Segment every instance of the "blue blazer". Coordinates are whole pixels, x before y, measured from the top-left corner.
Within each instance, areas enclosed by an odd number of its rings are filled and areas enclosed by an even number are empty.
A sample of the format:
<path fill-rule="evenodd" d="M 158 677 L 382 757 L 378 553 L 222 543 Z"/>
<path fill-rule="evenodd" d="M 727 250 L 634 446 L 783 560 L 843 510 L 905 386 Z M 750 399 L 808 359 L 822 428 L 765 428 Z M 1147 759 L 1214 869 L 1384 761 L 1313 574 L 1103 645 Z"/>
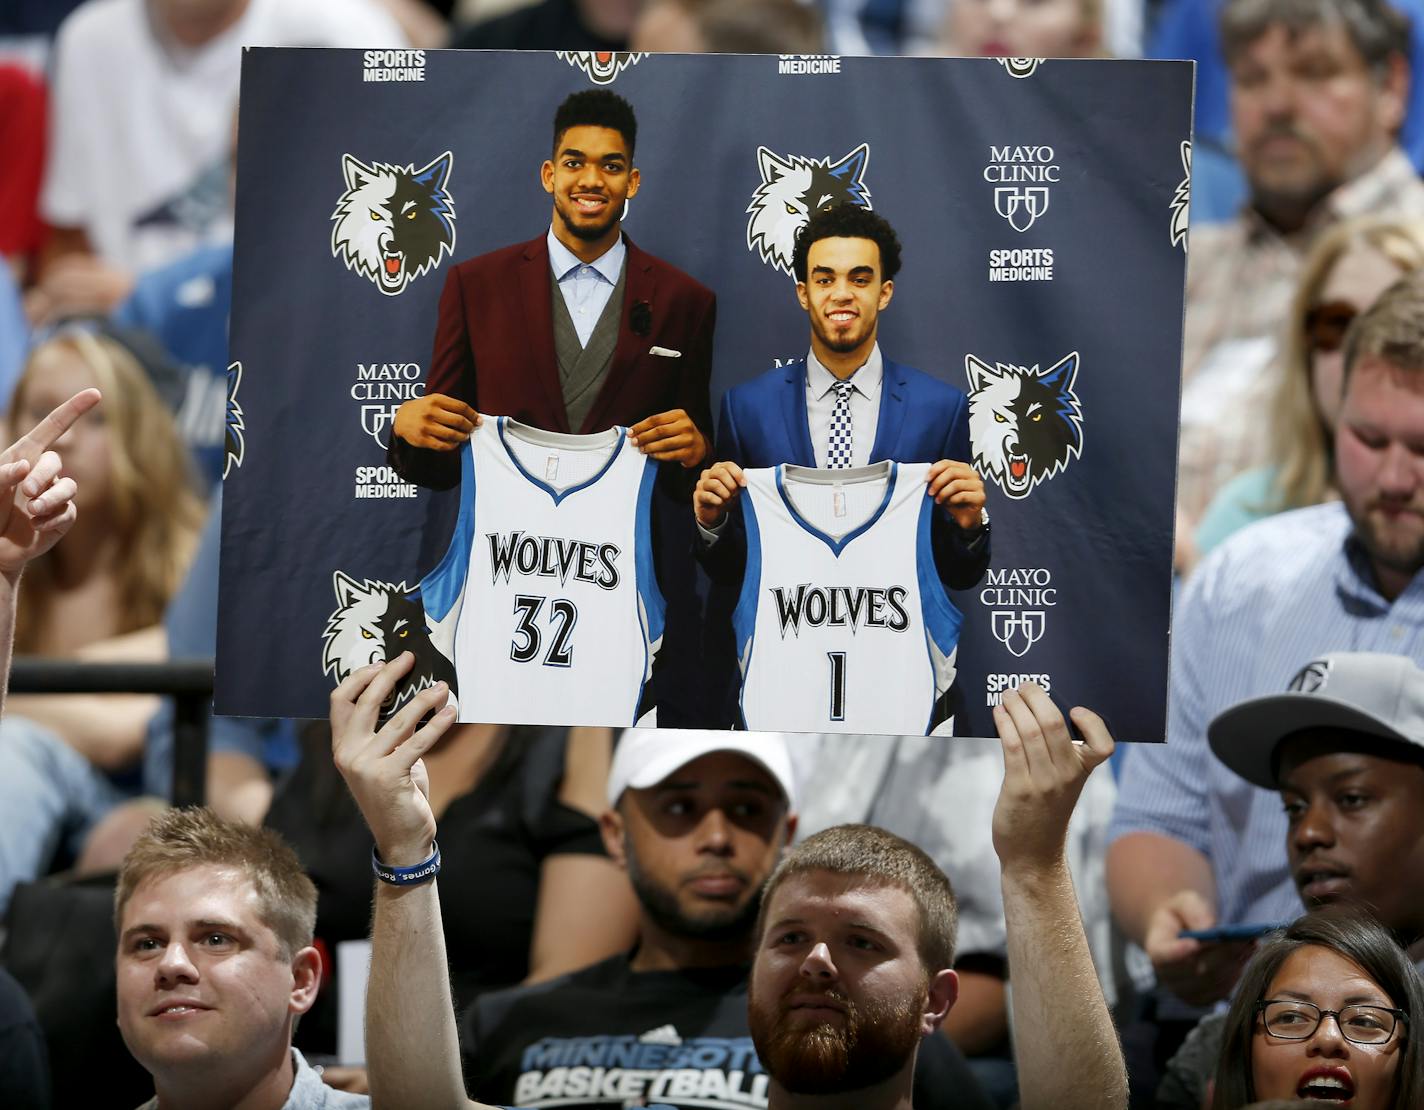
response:
<path fill-rule="evenodd" d="M 785 463 L 815 467 L 806 406 L 806 360 L 796 360 L 727 391 L 723 398 L 717 438 L 717 460 L 733 461 L 744 467 L 767 467 Z M 869 461 L 931 462 L 946 459 L 969 462 L 970 450 L 967 397 L 961 390 L 913 368 L 884 359 L 878 426 Z"/>
<path fill-rule="evenodd" d="M 728 391 L 723 398 L 716 444 L 716 461 L 733 461 L 745 468 L 768 467 L 784 463 L 815 467 L 806 406 L 805 359 L 780 366 Z M 879 418 L 870 460 L 931 463 L 943 459 L 970 462 L 968 399 L 963 391 L 913 368 L 884 359 Z M 988 536 L 973 544 L 964 544 L 961 531 L 945 511 L 934 515 L 933 548 L 940 577 L 953 589 L 968 589 L 980 580 L 989 562 Z M 714 578 L 740 580 L 740 571 L 715 554 L 718 548 L 739 546 L 717 543 L 702 561 Z"/>

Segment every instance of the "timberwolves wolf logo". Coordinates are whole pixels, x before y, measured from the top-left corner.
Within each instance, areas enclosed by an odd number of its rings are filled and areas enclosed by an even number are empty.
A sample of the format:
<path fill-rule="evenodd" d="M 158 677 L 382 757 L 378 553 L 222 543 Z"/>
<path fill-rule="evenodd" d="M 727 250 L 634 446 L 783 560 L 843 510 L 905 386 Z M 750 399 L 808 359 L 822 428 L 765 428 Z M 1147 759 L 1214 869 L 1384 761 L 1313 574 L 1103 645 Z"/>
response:
<path fill-rule="evenodd" d="M 758 147 L 757 157 L 762 181 L 755 191 L 748 207 L 747 249 L 759 252 L 762 259 L 788 274 L 792 272 L 792 254 L 797 236 L 816 210 L 838 204 L 854 204 L 868 209 L 872 207 L 869 191 L 863 181 L 869 155 L 868 145 L 863 143 L 833 164 L 826 158 L 816 159 L 793 154 L 783 158 L 764 147 Z"/>
<path fill-rule="evenodd" d="M 1012 77 L 1023 79 L 1032 75 L 1043 60 L 1038 58 L 1017 58 L 1001 57 L 996 59 Z"/>
<path fill-rule="evenodd" d="M 1181 156 L 1185 177 L 1177 187 L 1171 203 L 1171 220 L 1170 231 L 1172 246 L 1181 245 L 1185 253 L 1187 247 L 1190 189 L 1191 161 L 1191 144 L 1189 140 L 1184 140 L 1180 147 Z"/>
<path fill-rule="evenodd" d="M 225 451 L 223 476 L 225 480 L 232 469 L 241 466 L 245 453 L 245 428 L 243 411 L 237 397 L 242 375 L 242 365 L 240 361 L 235 361 L 227 368 L 227 394 L 225 432 Z"/>
<path fill-rule="evenodd" d="M 337 604 L 324 629 L 323 668 L 338 685 L 355 670 L 372 663 L 385 662 L 408 650 L 415 654 L 415 664 L 382 711 L 383 719 L 406 703 L 412 696 L 444 679 L 454 692 L 457 680 L 453 664 L 431 643 L 422 605 L 405 584 L 388 583 L 367 579 L 360 583 L 338 570 L 332 575 Z"/>
<path fill-rule="evenodd" d="M 610 85 L 622 71 L 636 64 L 646 55 L 642 52 L 556 51 L 557 55 L 560 59 L 581 70 L 597 85 Z"/>
<path fill-rule="evenodd" d="M 454 156 L 448 151 L 421 169 L 376 162 L 367 165 L 349 154 L 343 156 L 343 171 L 347 188 L 333 213 L 332 254 L 343 260 L 348 267 L 372 280 L 382 293 L 393 296 L 403 292 L 411 281 L 439 264 L 445 254 L 452 252 L 455 244 L 455 215 L 447 184 Z"/>
<path fill-rule="evenodd" d="M 1045 371 L 1003 364 L 992 367 L 971 355 L 966 355 L 966 370 L 970 387 L 970 431 L 975 467 L 985 479 L 995 481 L 1011 499 L 1025 498 L 1040 482 L 1055 475 L 1080 454 L 1082 440 L 1080 403 L 1073 389 L 1079 358 L 1075 351 Z"/>

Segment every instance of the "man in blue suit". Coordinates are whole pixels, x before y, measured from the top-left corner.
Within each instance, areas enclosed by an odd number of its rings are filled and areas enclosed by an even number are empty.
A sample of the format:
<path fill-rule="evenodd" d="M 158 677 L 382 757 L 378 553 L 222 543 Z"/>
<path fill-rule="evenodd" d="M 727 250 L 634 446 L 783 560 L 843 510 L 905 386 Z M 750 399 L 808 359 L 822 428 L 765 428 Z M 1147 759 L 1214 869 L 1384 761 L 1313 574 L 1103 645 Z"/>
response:
<path fill-rule="evenodd" d="M 716 444 L 716 463 L 702 473 L 694 495 L 694 507 L 707 550 L 703 560 L 714 580 L 739 582 L 742 543 L 721 541 L 729 509 L 745 484 L 742 467 L 766 467 L 784 463 L 821 467 L 858 466 L 885 460 L 932 463 L 926 491 L 945 511 L 936 514 L 933 543 L 939 576 L 952 588 L 969 589 L 981 578 L 990 558 L 983 482 L 971 467 L 967 397 L 959 388 L 881 356 L 877 342 L 878 314 L 890 304 L 900 263 L 900 243 L 891 225 L 878 214 L 855 205 L 840 205 L 815 213 L 802 232 L 792 255 L 797 297 L 811 324 L 809 357 L 769 371 L 725 393 Z"/>

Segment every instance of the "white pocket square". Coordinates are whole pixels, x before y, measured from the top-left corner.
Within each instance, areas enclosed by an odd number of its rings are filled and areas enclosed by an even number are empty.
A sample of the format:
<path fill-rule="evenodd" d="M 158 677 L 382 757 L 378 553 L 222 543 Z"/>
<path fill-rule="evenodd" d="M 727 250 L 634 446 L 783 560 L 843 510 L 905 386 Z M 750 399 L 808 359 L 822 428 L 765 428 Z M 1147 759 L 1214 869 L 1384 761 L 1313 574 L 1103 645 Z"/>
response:
<path fill-rule="evenodd" d="M 673 358 L 681 357 L 682 352 L 675 350 L 655 345 L 650 348 L 649 355 Z"/>

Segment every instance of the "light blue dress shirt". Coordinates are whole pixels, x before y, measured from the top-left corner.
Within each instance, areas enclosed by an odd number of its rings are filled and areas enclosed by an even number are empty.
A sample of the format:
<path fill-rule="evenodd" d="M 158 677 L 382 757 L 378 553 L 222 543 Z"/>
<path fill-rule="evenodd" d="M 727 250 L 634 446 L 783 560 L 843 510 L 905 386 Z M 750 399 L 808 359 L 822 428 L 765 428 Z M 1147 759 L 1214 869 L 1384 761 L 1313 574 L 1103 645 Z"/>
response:
<path fill-rule="evenodd" d="M 586 347 L 592 332 L 602 314 L 622 272 L 627 252 L 622 236 L 600 257 L 589 263 L 582 262 L 555 236 L 551 225 L 547 238 L 552 274 L 559 287 L 575 327 L 581 346 Z"/>

